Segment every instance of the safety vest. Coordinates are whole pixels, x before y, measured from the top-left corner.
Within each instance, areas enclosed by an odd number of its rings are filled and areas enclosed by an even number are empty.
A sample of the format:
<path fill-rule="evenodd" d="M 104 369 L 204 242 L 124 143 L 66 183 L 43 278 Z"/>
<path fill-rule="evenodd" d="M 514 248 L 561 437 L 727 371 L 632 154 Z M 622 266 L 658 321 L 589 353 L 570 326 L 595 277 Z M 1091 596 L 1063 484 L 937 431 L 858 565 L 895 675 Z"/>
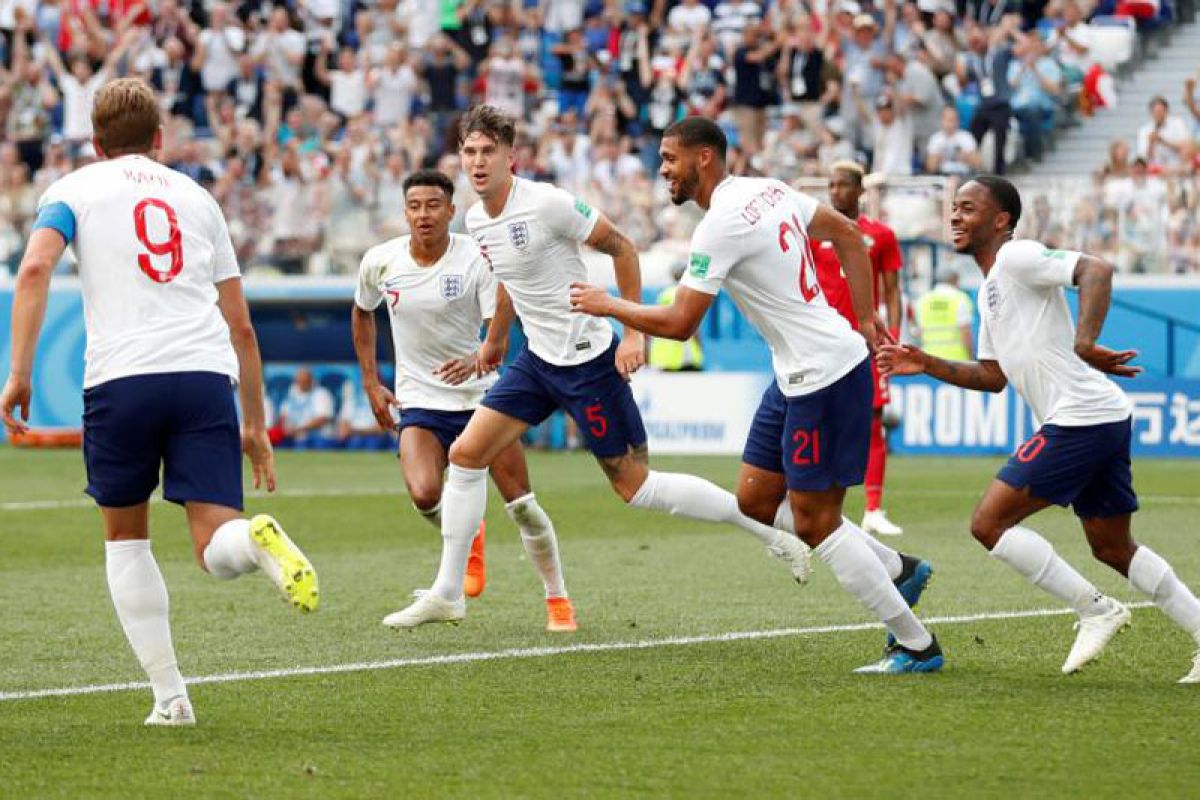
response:
<path fill-rule="evenodd" d="M 932 355 L 949 360 L 969 360 L 970 353 L 963 344 L 959 320 L 965 305 L 969 311 L 971 301 L 966 293 L 947 285 L 938 285 L 921 297 L 916 303 L 916 322 L 921 334 L 921 348 Z"/>
<path fill-rule="evenodd" d="M 650 366 L 666 371 L 679 371 L 687 369 L 703 369 L 703 353 L 699 341 L 694 337 L 681 341 L 657 337 L 652 337 L 648 359 Z M 656 298 L 657 305 L 668 306 L 674 303 L 677 287 L 672 286 L 663 290 Z"/>

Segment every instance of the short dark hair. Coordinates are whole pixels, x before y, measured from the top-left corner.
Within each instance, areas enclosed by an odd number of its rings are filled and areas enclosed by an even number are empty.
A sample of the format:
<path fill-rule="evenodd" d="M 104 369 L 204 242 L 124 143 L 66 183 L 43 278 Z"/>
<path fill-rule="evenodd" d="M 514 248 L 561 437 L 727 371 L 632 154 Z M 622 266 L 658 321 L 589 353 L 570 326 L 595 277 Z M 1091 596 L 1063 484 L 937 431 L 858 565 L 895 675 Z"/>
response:
<path fill-rule="evenodd" d="M 1148 108 L 1153 109 L 1154 106 L 1160 104 L 1169 111 L 1170 105 L 1167 99 L 1161 95 L 1156 95 L 1148 102 Z"/>
<path fill-rule="evenodd" d="M 411 188 L 427 186 L 441 189 L 445 194 L 448 200 L 452 200 L 455 189 L 453 181 L 442 172 L 432 169 L 423 169 L 412 173 L 403 181 L 402 188 L 405 197 Z"/>
<path fill-rule="evenodd" d="M 507 147 L 514 147 L 516 135 L 516 123 L 514 118 L 498 108 L 488 105 L 477 105 L 466 111 L 459 124 L 459 144 L 461 145 L 471 133 L 480 133 Z"/>
<path fill-rule="evenodd" d="M 705 146 L 713 149 L 722 163 L 726 160 L 728 141 L 722 129 L 713 120 L 699 116 L 692 116 L 676 122 L 665 129 L 662 138 L 678 138 L 685 147 Z"/>
<path fill-rule="evenodd" d="M 1002 211 L 1010 215 L 1010 230 L 1015 230 L 1022 213 L 1022 203 L 1019 192 L 1013 183 L 1002 177 L 993 175 L 979 175 L 971 180 L 983 186 L 993 198 Z"/>

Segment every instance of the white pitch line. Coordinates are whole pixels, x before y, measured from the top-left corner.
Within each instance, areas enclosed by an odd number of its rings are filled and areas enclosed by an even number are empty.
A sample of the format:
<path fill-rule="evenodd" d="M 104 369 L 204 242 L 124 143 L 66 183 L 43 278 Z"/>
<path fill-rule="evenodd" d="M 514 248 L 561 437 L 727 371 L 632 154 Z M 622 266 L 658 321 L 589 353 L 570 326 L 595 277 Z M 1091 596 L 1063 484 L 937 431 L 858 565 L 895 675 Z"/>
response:
<path fill-rule="evenodd" d="M 381 496 L 401 496 L 407 494 L 402 488 L 381 488 L 309 489 L 280 490 L 273 493 L 258 491 L 246 492 L 246 498 L 372 497 Z M 89 498 L 18 501 L 0 502 L 0 512 L 13 512 L 68 509 L 93 507 L 94 501 Z M 904 497 L 953 497 L 978 498 L 982 493 L 982 486 L 980 491 L 947 489 L 891 489 L 888 494 Z M 1200 496 L 1142 494 L 1138 497 L 1144 502 L 1168 505 L 1200 505 Z M 155 494 L 149 501 L 155 504 L 167 502 Z"/>
<path fill-rule="evenodd" d="M 614 652 L 777 638 L 883 629 L 880 623 L 857 623 L 807 627 L 799 627 L 618 642 L 576 644 L 556 647 L 534 647 L 437 655 L 370 662 L 363 662 L 226 673 L 185 678 L 187 685 L 214 684 L 308 676 L 502 660 L 537 658 L 585 653 Z M 0 692 L 0 702 L 9 701 L 87 695 L 146 689 L 151 685 L 145 682 L 118 683 L 7 692 Z M 1057 616 L 1075 613 L 1070 609 L 1044 609 L 1005 611 L 965 615 L 925 618 L 924 623 L 931 625 L 951 625 L 987 621 Z M 1151 607 L 1152 602 L 1127 603 L 1130 609 Z"/>

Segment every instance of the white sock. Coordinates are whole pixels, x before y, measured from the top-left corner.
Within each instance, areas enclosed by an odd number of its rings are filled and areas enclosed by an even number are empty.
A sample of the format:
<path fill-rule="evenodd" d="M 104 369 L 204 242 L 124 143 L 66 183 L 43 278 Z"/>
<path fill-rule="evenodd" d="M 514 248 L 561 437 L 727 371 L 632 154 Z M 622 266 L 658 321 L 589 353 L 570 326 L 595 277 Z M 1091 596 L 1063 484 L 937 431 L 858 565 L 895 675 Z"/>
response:
<path fill-rule="evenodd" d="M 889 578 L 893 581 L 900 576 L 903 569 L 902 561 L 899 553 L 885 545 L 853 524 L 849 519 L 843 516 L 843 525 L 849 524 L 851 528 L 860 534 L 887 571 Z M 790 501 L 786 498 L 777 509 L 774 523 L 774 527 L 779 530 L 795 533 L 795 523 Z"/>
<path fill-rule="evenodd" d="M 921 651 L 930 646 L 933 638 L 913 613 L 888 576 L 884 568 L 865 542 L 856 526 L 845 519 L 839 528 L 814 549 L 817 556 L 828 565 L 841 585 L 881 619 L 899 643 L 910 650 Z"/>
<path fill-rule="evenodd" d="M 1103 594 L 1057 554 L 1050 543 L 1033 530 L 1020 526 L 1014 526 L 1002 534 L 991 554 L 1017 571 L 1037 586 L 1070 605 L 1082 616 L 1094 615 L 1108 610 L 1110 606 Z"/>
<path fill-rule="evenodd" d="M 156 704 L 161 706 L 174 697 L 187 694 L 183 679 L 178 669 L 169 626 L 169 599 L 166 586 L 152 553 L 149 539 L 106 542 L 106 569 L 108 584 L 115 609 L 131 647 L 151 682 Z"/>
<path fill-rule="evenodd" d="M 250 522 L 245 519 L 233 519 L 218 527 L 203 554 L 205 565 L 209 573 L 215 578 L 226 580 L 257 570 L 260 566 L 257 560 L 260 551 L 254 544 L 250 536 Z"/>
<path fill-rule="evenodd" d="M 1165 614 L 1194 638 L 1200 645 L 1200 602 L 1185 584 L 1178 579 L 1170 565 L 1157 554 L 1144 545 L 1140 545 L 1132 558 L 1128 572 L 1128 579 L 1133 588 L 1150 597 Z"/>
<path fill-rule="evenodd" d="M 430 592 L 445 600 L 456 601 L 462 598 L 466 566 L 472 542 L 486 511 L 488 469 L 469 469 L 450 464 L 442 496 L 442 524 L 443 550 L 438 574 Z"/>
<path fill-rule="evenodd" d="M 442 521 L 442 501 L 440 500 L 432 509 L 422 509 L 414 505 L 414 507 L 422 517 L 432 525 L 440 530 Z"/>
<path fill-rule="evenodd" d="M 563 598 L 567 596 L 559 555 L 556 534 L 552 521 L 538 503 L 534 494 L 530 493 L 505 505 L 509 517 L 519 528 L 523 546 L 543 582 L 547 598 Z"/>
<path fill-rule="evenodd" d="M 629 502 L 629 506 L 666 512 L 674 516 L 683 516 L 703 521 L 733 524 L 752 534 L 765 545 L 772 545 L 777 537 L 777 531 L 750 518 L 740 512 L 736 496 L 711 482 L 693 475 L 674 473 L 662 473 L 651 470 L 642 486 Z"/>

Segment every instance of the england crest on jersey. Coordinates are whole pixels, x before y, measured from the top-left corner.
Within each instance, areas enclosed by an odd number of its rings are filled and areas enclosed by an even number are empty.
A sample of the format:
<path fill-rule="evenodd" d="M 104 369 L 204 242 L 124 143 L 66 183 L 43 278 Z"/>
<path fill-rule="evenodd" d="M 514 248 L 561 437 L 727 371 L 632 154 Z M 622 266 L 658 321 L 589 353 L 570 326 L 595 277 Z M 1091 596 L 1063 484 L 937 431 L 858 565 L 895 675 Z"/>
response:
<path fill-rule="evenodd" d="M 529 244 L 529 229 L 527 221 L 521 221 L 508 224 L 508 234 L 510 242 L 516 250 L 525 250 Z"/>
<path fill-rule="evenodd" d="M 440 293 L 443 298 L 448 301 L 452 301 L 462 296 L 464 289 L 464 280 L 462 275 L 454 274 L 440 276 Z"/>

